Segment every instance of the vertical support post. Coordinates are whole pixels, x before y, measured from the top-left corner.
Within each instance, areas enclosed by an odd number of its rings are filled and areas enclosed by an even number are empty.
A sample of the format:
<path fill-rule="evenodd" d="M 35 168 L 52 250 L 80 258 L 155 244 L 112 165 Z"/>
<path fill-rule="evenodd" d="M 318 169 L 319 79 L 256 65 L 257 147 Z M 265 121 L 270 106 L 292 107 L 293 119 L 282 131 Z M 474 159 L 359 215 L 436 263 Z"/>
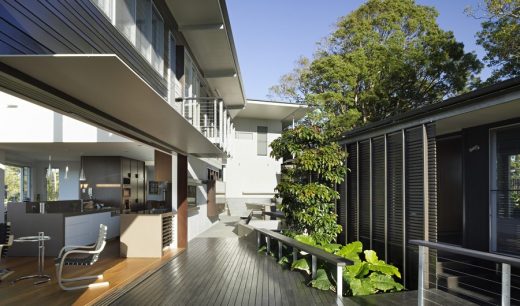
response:
<path fill-rule="evenodd" d="M 426 126 L 424 123 L 422 126 L 423 153 L 423 204 L 424 202 L 423 214 L 424 240 L 429 242 L 429 171 L 428 158 L 429 160 L 428 151 L 428 142 Z M 424 267 L 425 271 L 425 288 L 429 288 L 429 258 L 428 254 L 426 254 Z"/>
<path fill-rule="evenodd" d="M 297 248 L 293 247 L 292 249 L 293 255 L 293 263 L 298 260 L 298 252 L 299 252 Z"/>
<path fill-rule="evenodd" d="M 406 212 L 407 214 L 406 205 L 406 139 L 405 130 L 403 129 L 401 130 L 402 134 L 402 244 L 403 242 L 402 249 L 403 271 L 403 283 L 405 287 L 407 286 L 406 267 L 406 251 L 407 247 L 406 226 Z"/>
<path fill-rule="evenodd" d="M 280 260 L 282 258 L 283 254 L 283 243 L 280 241 L 278 241 L 278 259 Z"/>
<path fill-rule="evenodd" d="M 312 259 L 311 262 L 312 260 L 311 271 L 311 275 L 312 279 L 315 279 L 317 271 L 317 257 L 314 255 L 312 255 Z"/>
<path fill-rule="evenodd" d="M 270 237 L 266 235 L 265 237 L 266 241 L 266 254 L 269 254 L 271 250 L 271 246 L 270 241 L 271 243 L 271 239 Z"/>
<path fill-rule="evenodd" d="M 223 101 L 219 101 L 219 134 L 219 143 L 222 144 L 223 142 L 223 126 L 224 114 L 223 105 Z"/>
<path fill-rule="evenodd" d="M 43 275 L 44 273 L 44 261 L 45 257 L 44 250 L 44 232 L 39 232 L 38 235 L 38 273 L 39 275 Z"/>
<path fill-rule="evenodd" d="M 337 295 L 338 297 L 342 297 L 343 289 L 343 266 L 337 265 L 337 271 L 336 282 L 337 286 L 336 287 Z"/>
<path fill-rule="evenodd" d="M 427 248 L 423 246 L 419 246 L 419 257 L 418 278 L 418 305 L 420 306 L 424 306 L 424 300 L 425 280 L 425 260 L 428 252 Z"/>
<path fill-rule="evenodd" d="M 213 104 L 213 112 L 212 129 L 212 133 L 211 137 L 216 137 L 217 133 L 216 134 L 217 124 L 217 120 L 216 122 L 217 116 L 218 99 L 214 99 Z"/>
<path fill-rule="evenodd" d="M 359 165 L 359 142 L 356 142 L 356 189 L 357 187 L 356 196 L 356 214 L 357 212 L 356 221 L 356 240 L 360 241 L 359 240 L 359 220 L 360 210 L 359 212 L 360 206 L 360 191 L 359 184 L 360 180 Z"/>
<path fill-rule="evenodd" d="M 261 243 L 261 233 L 258 231 L 256 232 L 257 236 L 257 249 L 260 249 Z"/>
<path fill-rule="evenodd" d="M 373 193 L 373 168 L 372 161 L 373 163 L 372 144 L 372 138 L 370 138 L 369 141 L 369 229 L 370 249 L 374 248 L 373 247 Z"/>
<path fill-rule="evenodd" d="M 387 134 L 385 134 L 384 137 L 384 253 L 385 251 L 384 256 L 385 261 L 388 261 L 388 185 L 387 183 L 388 171 L 387 167 L 388 163 L 388 158 L 387 149 L 388 151 L 387 142 Z"/>
<path fill-rule="evenodd" d="M 504 306 L 510 306 L 510 301 L 511 297 L 510 293 L 511 289 L 511 268 L 510 264 L 502 263 L 502 286 L 501 301 L 501 305 Z"/>

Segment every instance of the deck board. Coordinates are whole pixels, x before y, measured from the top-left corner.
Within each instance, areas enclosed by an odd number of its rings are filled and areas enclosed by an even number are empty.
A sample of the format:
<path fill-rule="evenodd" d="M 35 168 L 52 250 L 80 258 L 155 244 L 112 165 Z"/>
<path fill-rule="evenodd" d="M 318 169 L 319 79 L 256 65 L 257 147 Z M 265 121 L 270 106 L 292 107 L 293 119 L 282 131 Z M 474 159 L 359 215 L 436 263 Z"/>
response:
<path fill-rule="evenodd" d="M 410 291 L 362 297 L 351 297 L 337 298 L 334 292 L 318 290 L 307 286 L 308 279 L 301 273 L 282 268 L 273 257 L 257 253 L 255 242 L 250 239 L 201 237 L 191 240 L 187 250 L 115 301 L 112 305 L 264 305 L 268 306 L 293 305 L 417 305 L 417 291 Z M 431 290 L 426 293 L 426 305 L 474 305 L 446 293 L 436 290 Z"/>

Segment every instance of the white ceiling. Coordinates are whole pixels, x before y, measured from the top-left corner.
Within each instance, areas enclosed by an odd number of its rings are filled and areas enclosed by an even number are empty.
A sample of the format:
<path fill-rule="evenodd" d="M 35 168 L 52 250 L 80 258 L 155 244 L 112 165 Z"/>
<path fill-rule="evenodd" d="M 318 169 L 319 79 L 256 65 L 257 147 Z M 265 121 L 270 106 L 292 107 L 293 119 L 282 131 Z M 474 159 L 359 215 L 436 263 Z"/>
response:
<path fill-rule="evenodd" d="M 114 143 L 0 143 L 0 150 L 6 153 L 6 163 L 48 161 L 49 155 L 51 155 L 53 161 L 80 161 L 80 156 L 120 156 L 143 161 L 148 162 L 147 164 L 153 163 L 154 159 L 154 150 L 152 147 L 135 142 L 118 142 Z"/>
<path fill-rule="evenodd" d="M 217 0 L 165 0 L 177 22 L 182 33 L 187 42 L 192 53 L 200 67 L 202 74 L 206 77 L 209 84 L 214 90 L 217 89 L 223 99 L 226 106 L 231 106 L 240 107 L 245 105 L 245 96 L 239 66 L 225 5 L 221 6 L 221 1 Z M 223 25 L 222 29 L 217 28 L 193 30 L 193 28 L 202 28 L 213 25 Z M 212 77 L 210 76 L 221 75 L 221 77 Z M 184 30 L 182 29 L 191 28 L 191 30 Z"/>
<path fill-rule="evenodd" d="M 270 101 L 252 100 L 248 100 L 246 106 L 238 113 L 237 118 L 251 118 L 260 119 L 277 120 L 285 122 L 291 122 L 293 119 L 296 120 L 302 119 L 308 111 L 307 105 Z"/>

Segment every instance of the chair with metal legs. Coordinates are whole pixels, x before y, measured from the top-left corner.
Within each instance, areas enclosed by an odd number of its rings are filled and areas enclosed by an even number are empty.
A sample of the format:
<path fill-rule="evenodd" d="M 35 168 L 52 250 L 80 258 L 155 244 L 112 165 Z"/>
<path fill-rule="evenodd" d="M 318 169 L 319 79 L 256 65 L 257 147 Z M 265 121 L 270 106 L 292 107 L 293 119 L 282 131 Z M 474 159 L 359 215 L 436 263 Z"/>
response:
<path fill-rule="evenodd" d="M 102 274 L 98 275 L 78 277 L 76 278 L 63 278 L 62 274 L 64 265 L 83 266 L 90 266 L 97 262 L 99 255 L 103 250 L 106 244 L 107 226 L 100 223 L 99 233 L 97 243 L 91 246 L 64 246 L 61 250 L 57 259 L 55 259 L 56 265 L 58 284 L 64 290 L 74 290 L 108 285 L 108 282 L 103 282 L 74 286 L 66 286 L 65 283 L 87 280 L 95 280 L 104 278 Z M 74 254 L 87 255 L 83 257 L 69 257 Z"/>

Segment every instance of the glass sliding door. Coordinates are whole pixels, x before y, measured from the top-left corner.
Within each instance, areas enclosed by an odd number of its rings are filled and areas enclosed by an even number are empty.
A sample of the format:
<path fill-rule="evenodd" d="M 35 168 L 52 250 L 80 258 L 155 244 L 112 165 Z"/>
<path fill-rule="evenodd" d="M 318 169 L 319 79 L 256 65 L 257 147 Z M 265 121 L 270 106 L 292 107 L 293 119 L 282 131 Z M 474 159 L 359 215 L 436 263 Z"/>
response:
<path fill-rule="evenodd" d="M 520 126 L 503 128 L 492 131 L 491 136 L 491 168 L 490 193 L 491 209 L 490 213 L 491 217 L 491 250 L 500 253 L 520 256 Z"/>
<path fill-rule="evenodd" d="M 5 171 L 5 175 L 4 179 L 5 189 L 6 195 L 4 199 L 5 203 L 12 202 L 21 202 L 25 200 L 30 200 L 30 167 L 24 167 L 7 165 Z"/>
<path fill-rule="evenodd" d="M 162 18 L 155 6 L 153 6 L 152 15 L 152 65 L 159 74 L 163 76 L 163 68 L 164 46 L 164 23 Z"/>

